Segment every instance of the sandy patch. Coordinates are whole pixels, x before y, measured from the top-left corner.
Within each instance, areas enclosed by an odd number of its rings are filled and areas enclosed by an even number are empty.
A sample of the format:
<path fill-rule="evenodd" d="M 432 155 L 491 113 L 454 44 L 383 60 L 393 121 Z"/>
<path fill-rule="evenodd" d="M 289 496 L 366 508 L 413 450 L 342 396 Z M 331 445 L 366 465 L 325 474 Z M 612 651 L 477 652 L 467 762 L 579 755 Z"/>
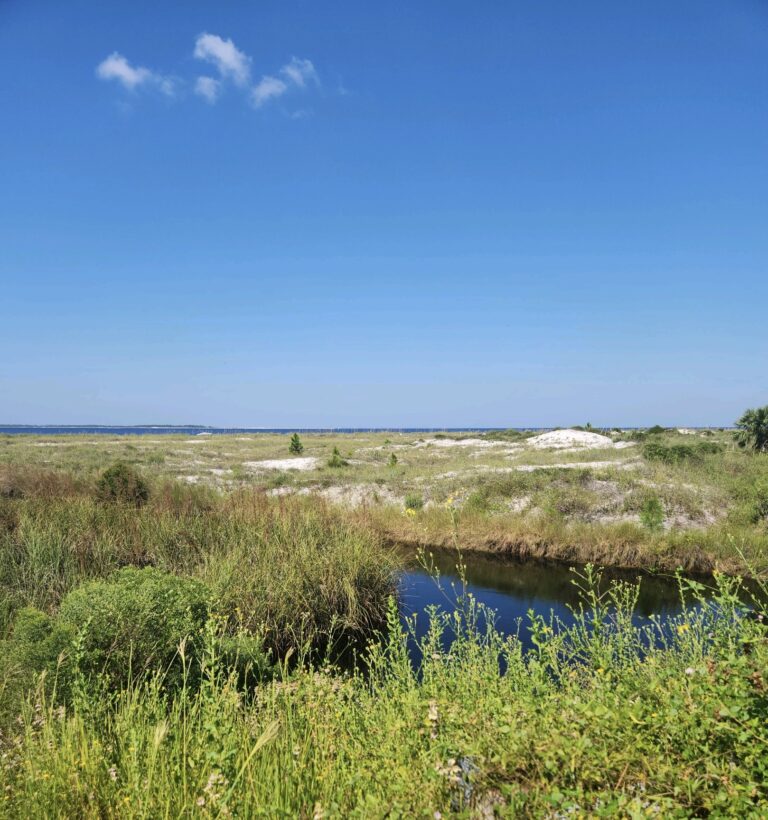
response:
<path fill-rule="evenodd" d="M 482 439 L 475 438 L 459 439 L 446 439 L 428 438 L 411 445 L 416 448 L 420 448 L 432 446 L 440 448 L 463 447 L 479 448 L 484 449 L 498 447 L 508 447 L 510 443 L 501 441 L 489 441 Z"/>
<path fill-rule="evenodd" d="M 537 449 L 561 449 L 568 448 L 591 449 L 604 449 L 611 448 L 615 445 L 610 437 L 595 433 L 571 429 L 555 430 L 528 439 L 528 444 Z"/>
<path fill-rule="evenodd" d="M 297 458 L 276 459 L 257 461 L 251 461 L 243 462 L 243 467 L 252 471 L 269 470 L 287 470 L 310 471 L 316 468 L 320 463 L 320 459 L 315 457 L 295 457 Z"/>
<path fill-rule="evenodd" d="M 297 490 L 291 487 L 280 487 L 267 491 L 267 495 L 274 497 L 293 495 L 311 495 L 321 497 L 333 504 L 337 504 L 347 507 L 354 507 L 380 505 L 403 505 L 403 498 L 395 494 L 386 487 L 370 484 L 360 484 L 356 485 L 336 485 L 324 488 L 312 487 L 305 487 Z"/>
<path fill-rule="evenodd" d="M 618 469 L 632 469 L 641 462 L 635 460 L 630 461 L 603 461 L 581 462 L 560 463 L 533 465 L 519 465 L 511 469 L 523 472 L 532 472 L 537 470 L 556 469 L 594 469 L 614 467 Z"/>
<path fill-rule="evenodd" d="M 521 497 L 510 500 L 507 505 L 510 512 L 517 513 L 523 513 L 530 505 L 532 500 L 530 496 L 523 496 Z"/>
<path fill-rule="evenodd" d="M 633 441 L 619 441 L 614 444 L 614 449 L 624 449 L 633 447 L 637 446 L 637 442 Z"/>
<path fill-rule="evenodd" d="M 359 484 L 361 485 L 333 486 L 321 490 L 316 493 L 332 503 L 340 504 L 351 507 L 381 504 L 390 504 L 401 505 L 404 500 L 386 487 L 368 484 Z"/>

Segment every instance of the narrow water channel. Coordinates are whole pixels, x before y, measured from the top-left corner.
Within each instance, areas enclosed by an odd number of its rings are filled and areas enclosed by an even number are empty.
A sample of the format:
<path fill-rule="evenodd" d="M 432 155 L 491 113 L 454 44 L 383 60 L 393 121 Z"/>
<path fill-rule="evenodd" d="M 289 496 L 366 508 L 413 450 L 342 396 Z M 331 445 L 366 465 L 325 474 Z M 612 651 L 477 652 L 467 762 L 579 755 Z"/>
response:
<path fill-rule="evenodd" d="M 463 588 L 457 566 L 457 553 L 453 551 L 435 551 L 433 555 L 433 566 L 439 573 L 439 582 L 412 559 L 401 578 L 399 591 L 402 616 L 417 614 L 417 636 L 424 636 L 428 626 L 428 618 L 424 610 L 432 604 L 449 611 L 454 608 L 457 596 L 464 591 L 472 593 L 478 601 L 494 610 L 496 626 L 505 634 L 517 634 L 525 647 L 530 648 L 528 611 L 549 618 L 551 612 L 566 625 L 573 623 L 572 607 L 578 605 L 580 593 L 574 582 L 578 578 L 573 570 L 584 572 L 582 568 L 551 562 L 510 560 L 477 553 L 462 553 L 467 585 Z M 641 584 L 635 616 L 637 625 L 647 624 L 652 615 L 663 620 L 680 613 L 683 606 L 677 581 L 673 576 L 605 569 L 603 573 L 603 588 L 616 579 Z M 710 579 L 702 582 L 711 586 L 714 582 Z"/>

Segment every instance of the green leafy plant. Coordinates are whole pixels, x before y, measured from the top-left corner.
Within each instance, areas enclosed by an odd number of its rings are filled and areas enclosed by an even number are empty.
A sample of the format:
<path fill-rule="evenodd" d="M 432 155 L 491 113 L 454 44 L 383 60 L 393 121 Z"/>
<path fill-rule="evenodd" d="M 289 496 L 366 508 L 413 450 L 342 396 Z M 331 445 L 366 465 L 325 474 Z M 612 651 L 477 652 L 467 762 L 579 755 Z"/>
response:
<path fill-rule="evenodd" d="M 140 506 L 149 500 L 149 489 L 147 484 L 135 470 L 127 464 L 120 462 L 110 467 L 103 472 L 96 485 L 96 496 L 99 501 L 121 503 Z"/>
<path fill-rule="evenodd" d="M 290 440 L 289 448 L 289 452 L 293 455 L 301 455 L 304 451 L 304 447 L 298 434 L 299 433 L 294 433 Z"/>
<path fill-rule="evenodd" d="M 327 463 L 329 467 L 334 468 L 339 468 L 347 466 L 348 462 L 342 457 L 339 451 L 338 447 L 334 447 L 332 454 L 330 458 Z"/>
<path fill-rule="evenodd" d="M 150 670 L 162 670 L 170 686 L 180 683 L 184 670 L 179 648 L 183 640 L 187 659 L 194 659 L 197 651 L 197 640 L 208 617 L 210 592 L 200 581 L 182 578 L 152 567 L 142 568 L 126 567 L 105 580 L 93 581 L 75 589 L 63 599 L 57 619 L 58 625 L 81 633 L 81 647 L 78 660 L 79 670 L 87 677 L 102 676 L 112 689 L 125 685 L 130 677 L 137 678 Z"/>
<path fill-rule="evenodd" d="M 664 522 L 664 511 L 661 502 L 657 496 L 654 495 L 647 498 L 641 507 L 639 515 L 642 525 L 648 530 L 652 532 L 658 532 L 662 531 Z"/>
<path fill-rule="evenodd" d="M 396 467 L 398 462 L 398 461 L 397 457 L 395 453 L 391 453 L 388 462 L 389 467 Z"/>
<path fill-rule="evenodd" d="M 739 447 L 757 452 L 768 452 L 768 405 L 759 408 L 746 410 L 736 423 L 737 430 L 735 434 L 735 439 Z"/>
<path fill-rule="evenodd" d="M 418 494 L 411 493 L 406 495 L 404 502 L 406 510 L 420 511 L 424 506 L 424 500 L 422 496 Z"/>

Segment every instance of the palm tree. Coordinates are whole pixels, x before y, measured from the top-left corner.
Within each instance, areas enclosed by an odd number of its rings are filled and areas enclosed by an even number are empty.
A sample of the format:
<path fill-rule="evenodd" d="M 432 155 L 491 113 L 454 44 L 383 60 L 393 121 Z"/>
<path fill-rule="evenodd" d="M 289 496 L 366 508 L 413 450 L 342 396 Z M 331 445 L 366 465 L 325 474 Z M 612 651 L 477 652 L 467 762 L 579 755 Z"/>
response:
<path fill-rule="evenodd" d="M 754 409 L 748 409 L 736 423 L 737 430 L 735 437 L 738 445 L 743 448 L 748 448 L 758 452 L 768 452 L 768 405 Z"/>

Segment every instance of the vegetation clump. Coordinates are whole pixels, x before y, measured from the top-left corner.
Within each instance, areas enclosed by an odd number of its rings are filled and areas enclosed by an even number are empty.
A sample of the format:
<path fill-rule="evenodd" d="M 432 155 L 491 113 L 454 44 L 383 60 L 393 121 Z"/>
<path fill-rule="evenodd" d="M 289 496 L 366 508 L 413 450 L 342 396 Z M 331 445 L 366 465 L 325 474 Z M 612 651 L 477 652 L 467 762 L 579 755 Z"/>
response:
<path fill-rule="evenodd" d="M 302 442 L 298 433 L 294 433 L 291 437 L 289 447 L 289 453 L 293 455 L 301 455 L 304 451 L 304 447 Z"/>
<path fill-rule="evenodd" d="M 719 453 L 723 448 L 715 442 L 698 442 L 694 444 L 666 444 L 656 441 L 645 444 L 642 451 L 645 458 L 650 461 L 658 461 L 668 464 L 680 464 L 687 461 L 701 460 L 704 456 Z"/>
<path fill-rule="evenodd" d="M 347 466 L 348 462 L 342 457 L 338 447 L 334 446 L 331 456 L 327 463 L 329 467 L 334 468 L 339 468 Z"/>
<path fill-rule="evenodd" d="M 136 470 L 124 463 L 120 462 L 105 470 L 100 477 L 96 486 L 96 498 L 103 502 L 110 502 L 127 504 L 138 506 L 145 504 L 149 498 L 149 487 Z"/>
<path fill-rule="evenodd" d="M 761 453 L 768 452 L 768 405 L 755 409 L 747 409 L 736 423 L 737 430 L 734 437 L 739 447 Z"/>
<path fill-rule="evenodd" d="M 639 514 L 640 520 L 643 526 L 651 532 L 659 532 L 663 529 L 664 519 L 664 510 L 660 500 L 655 494 L 646 499 L 641 508 Z"/>
<path fill-rule="evenodd" d="M 410 493 L 405 496 L 404 503 L 406 510 L 420 511 L 424 506 L 424 499 L 420 494 Z"/>

